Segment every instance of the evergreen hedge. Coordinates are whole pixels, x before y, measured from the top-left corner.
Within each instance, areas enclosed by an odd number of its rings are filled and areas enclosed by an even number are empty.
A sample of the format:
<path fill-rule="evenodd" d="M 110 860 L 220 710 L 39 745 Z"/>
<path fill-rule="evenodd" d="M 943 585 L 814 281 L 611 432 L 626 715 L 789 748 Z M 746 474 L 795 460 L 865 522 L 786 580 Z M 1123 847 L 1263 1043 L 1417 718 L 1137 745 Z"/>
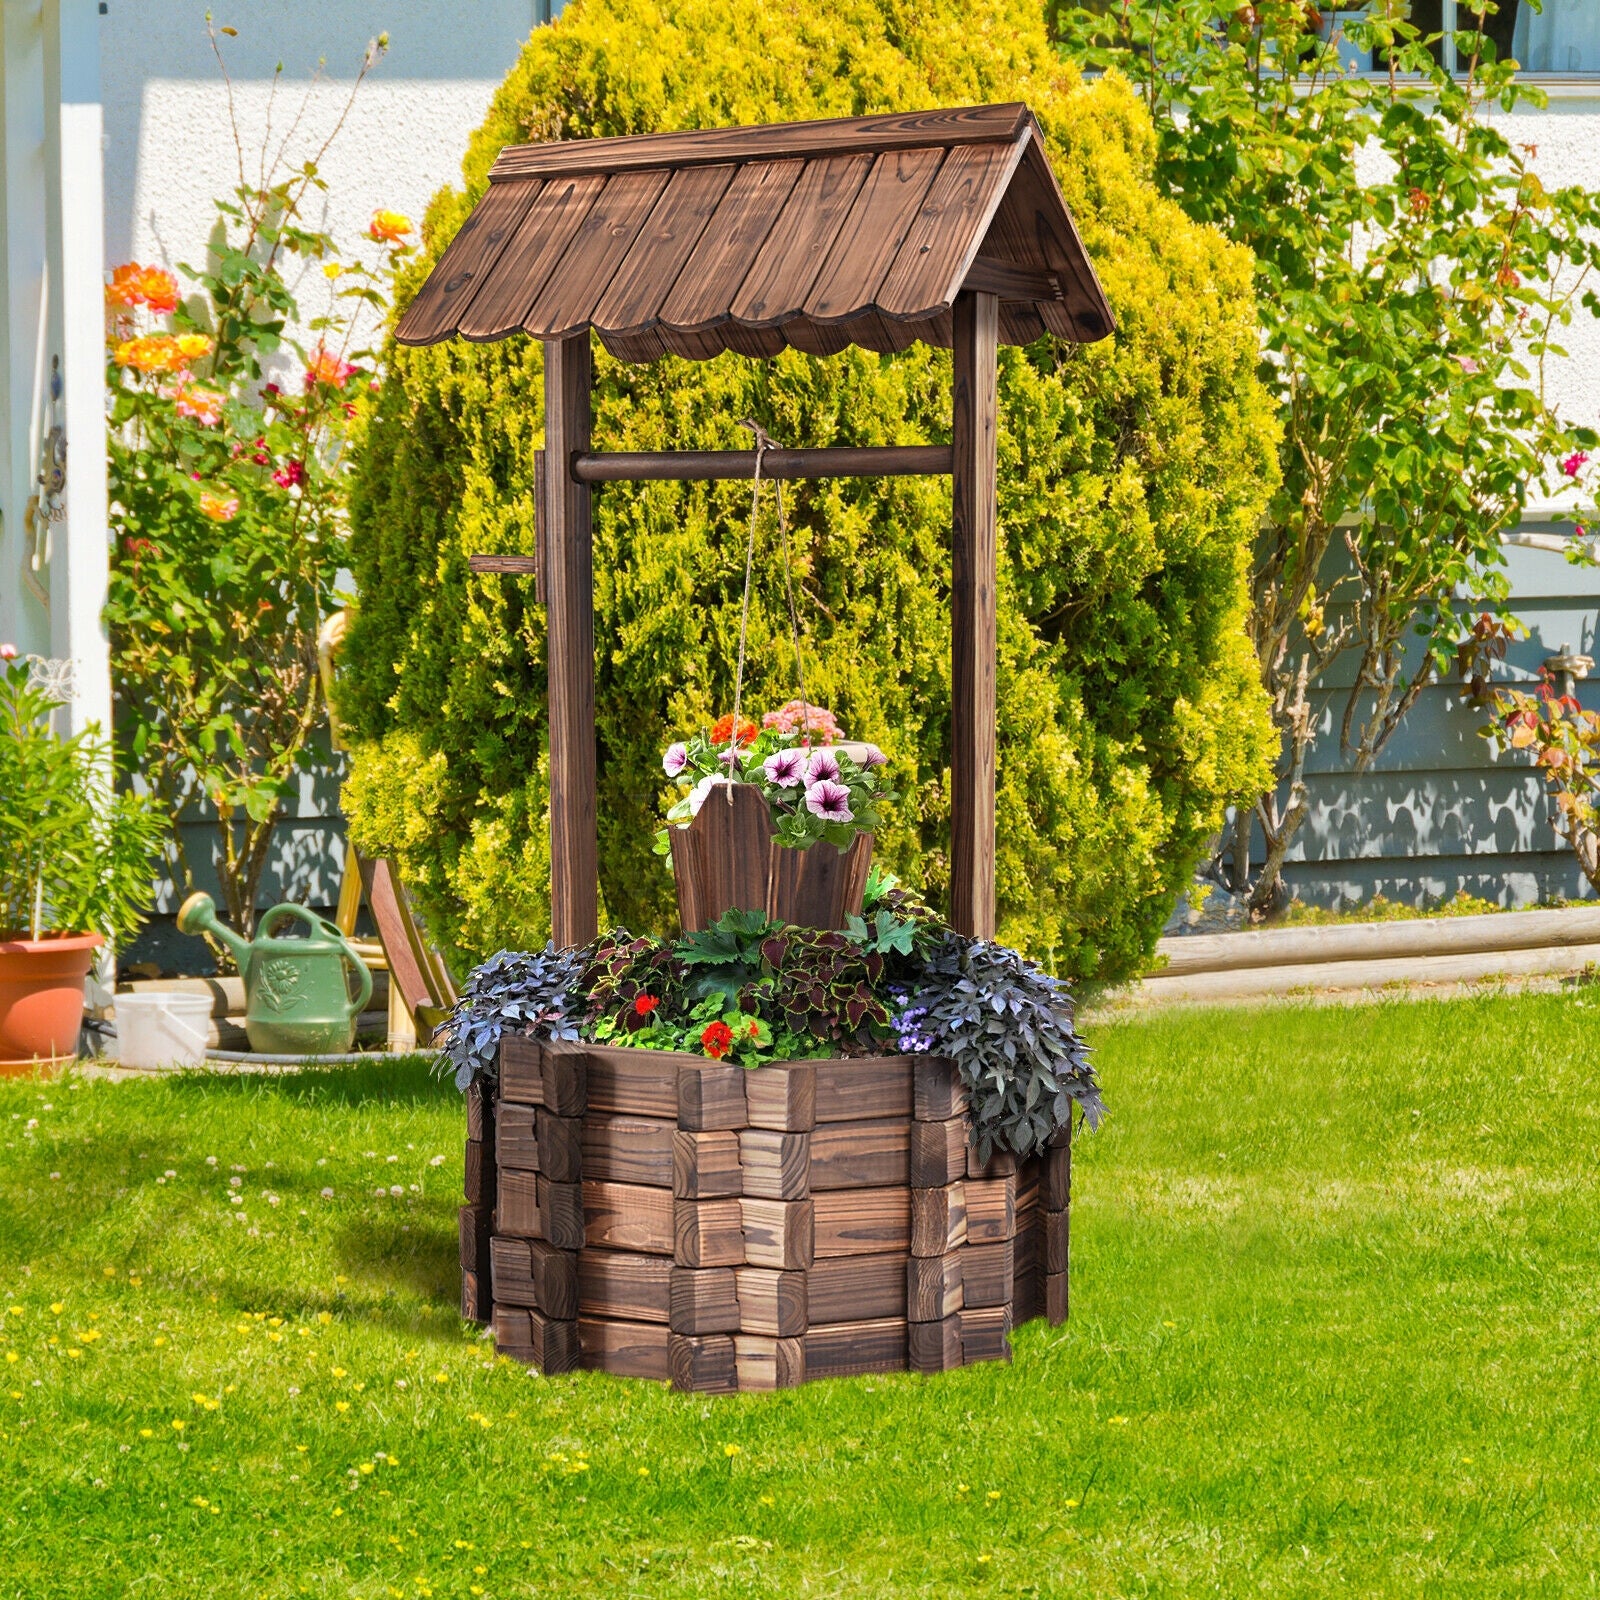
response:
<path fill-rule="evenodd" d="M 1010 0 L 802 0 L 779 9 L 750 0 L 574 0 L 555 25 L 536 29 L 466 154 L 463 190 L 442 190 L 425 219 L 425 251 L 401 289 L 404 302 L 484 190 L 493 156 L 507 143 L 1021 99 L 1039 115 L 1062 186 L 1121 325 L 1115 338 L 1079 349 L 1049 340 L 1001 351 L 998 888 L 1000 937 L 1067 976 L 1105 981 L 1138 969 L 1229 798 L 1265 785 L 1275 742 L 1243 630 L 1247 553 L 1275 474 L 1275 419 L 1259 382 L 1250 258 L 1154 191 L 1152 130 L 1137 97 L 1115 76 L 1088 85 L 1053 53 L 1039 9 Z M 338 707 L 358 740 L 344 802 L 360 846 L 393 856 L 435 930 L 465 959 L 542 943 L 548 926 L 544 629 L 529 579 L 468 575 L 468 554 L 534 550 L 533 453 L 541 441 L 541 350 L 523 339 L 388 351 L 389 376 L 363 445 L 352 512 L 359 609 L 344 656 Z M 664 787 L 658 755 L 669 737 L 731 710 L 749 486 L 736 484 L 606 486 L 594 502 L 600 831 L 604 917 L 641 930 L 673 921 L 672 886 L 650 844 Z M 892 479 L 789 485 L 810 696 L 889 754 L 901 800 L 878 840 L 878 857 L 939 904 L 948 875 L 948 480 Z M 950 355 L 912 351 L 619 365 L 597 345 L 596 449 L 748 448 L 739 418 L 755 417 L 788 446 L 875 445 L 948 439 Z M 793 666 L 774 526 L 762 529 L 745 705 L 759 707 L 791 698 Z"/>

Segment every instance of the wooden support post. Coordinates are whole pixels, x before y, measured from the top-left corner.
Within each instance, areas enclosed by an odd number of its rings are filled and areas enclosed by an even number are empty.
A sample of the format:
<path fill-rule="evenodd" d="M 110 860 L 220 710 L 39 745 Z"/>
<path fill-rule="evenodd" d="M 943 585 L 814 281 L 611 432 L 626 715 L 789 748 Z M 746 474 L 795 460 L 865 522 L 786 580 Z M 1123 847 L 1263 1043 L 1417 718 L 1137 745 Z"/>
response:
<path fill-rule="evenodd" d="M 991 939 L 995 931 L 994 876 L 996 683 L 996 480 L 998 296 L 962 291 L 953 306 L 953 439 L 951 859 L 950 922 L 959 933 Z"/>
<path fill-rule="evenodd" d="M 545 530 L 550 776 L 552 937 L 558 948 L 585 944 L 597 933 L 597 842 L 591 490 L 574 479 L 564 464 L 590 447 L 592 358 L 588 327 L 575 336 L 544 342 L 546 451 L 554 469 L 545 471 Z"/>

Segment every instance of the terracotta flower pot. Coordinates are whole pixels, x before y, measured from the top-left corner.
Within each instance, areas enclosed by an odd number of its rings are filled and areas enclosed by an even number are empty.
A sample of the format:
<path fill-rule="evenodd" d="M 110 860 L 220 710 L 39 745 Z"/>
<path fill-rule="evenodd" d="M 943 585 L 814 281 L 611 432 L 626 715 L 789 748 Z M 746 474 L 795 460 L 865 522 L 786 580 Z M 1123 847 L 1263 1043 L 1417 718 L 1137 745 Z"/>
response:
<path fill-rule="evenodd" d="M 96 949 L 104 942 L 99 934 L 81 934 L 41 939 L 0 942 L 0 1074 L 14 1077 L 43 1064 L 53 1065 L 76 1056 L 83 1011 L 85 982 Z"/>
<path fill-rule="evenodd" d="M 732 908 L 761 912 L 788 925 L 841 929 L 848 914 L 860 914 L 874 844 L 871 834 L 859 833 L 846 852 L 822 841 L 800 850 L 779 844 L 766 802 L 754 785 L 738 784 L 713 790 L 687 827 L 673 827 L 669 834 L 681 923 L 686 932 L 701 930 Z"/>

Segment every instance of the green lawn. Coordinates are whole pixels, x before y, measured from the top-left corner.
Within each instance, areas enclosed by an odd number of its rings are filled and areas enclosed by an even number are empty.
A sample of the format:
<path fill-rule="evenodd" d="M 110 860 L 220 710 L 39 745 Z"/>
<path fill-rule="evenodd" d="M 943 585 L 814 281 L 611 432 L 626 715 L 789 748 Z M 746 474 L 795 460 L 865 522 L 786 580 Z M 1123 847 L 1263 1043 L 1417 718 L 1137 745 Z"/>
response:
<path fill-rule="evenodd" d="M 778 1395 L 706 1400 L 591 1374 L 543 1380 L 501 1361 L 454 1313 L 461 1102 L 416 1065 L 303 1077 L 0 1085 L 0 1596 L 924 1595 L 1592 1595 L 1600 1582 L 1600 1106 L 1593 990 L 1567 994 L 1341 1008 L 1208 1011 L 1120 1022 L 1094 1030 L 1112 1120 L 1078 1147 L 1071 1324 L 1021 1332 L 1014 1363 L 946 1375 L 822 1383 Z"/>

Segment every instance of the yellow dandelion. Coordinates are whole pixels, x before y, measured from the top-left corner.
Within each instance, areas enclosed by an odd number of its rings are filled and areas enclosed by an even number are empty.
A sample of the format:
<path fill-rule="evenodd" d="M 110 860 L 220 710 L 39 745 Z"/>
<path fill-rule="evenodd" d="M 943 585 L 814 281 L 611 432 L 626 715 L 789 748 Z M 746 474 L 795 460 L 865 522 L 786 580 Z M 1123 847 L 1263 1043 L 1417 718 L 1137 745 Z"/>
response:
<path fill-rule="evenodd" d="M 1109 1420 L 1110 1425 L 1125 1425 L 1130 1421 L 1127 1416 L 1120 1415 L 1112 1416 Z"/>
<path fill-rule="evenodd" d="M 726 1457 L 730 1459 L 736 1457 L 742 1453 L 741 1447 L 733 1443 L 726 1443 L 723 1448 L 723 1452 Z"/>
<path fill-rule="evenodd" d="M 341 1400 L 335 1403 L 335 1407 L 338 1412 L 343 1413 L 349 1411 L 349 1403 L 345 1401 Z"/>
<path fill-rule="evenodd" d="M 363 1392 L 366 1386 L 365 1381 L 359 1381 L 353 1385 L 353 1390 L 358 1393 Z"/>
<path fill-rule="evenodd" d="M 639 1477 L 650 1477 L 650 1469 L 642 1466 L 637 1469 Z"/>
<path fill-rule="evenodd" d="M 331 1515 L 335 1517 L 341 1517 L 345 1514 L 343 1508 L 336 1507 L 332 1509 Z"/>
<path fill-rule="evenodd" d="M 6 1351 L 6 1358 L 8 1363 L 16 1363 L 21 1359 L 16 1351 Z"/>
<path fill-rule="evenodd" d="M 155 1338 L 153 1342 L 157 1347 L 166 1345 L 169 1341 L 165 1335 L 160 1335 Z"/>
<path fill-rule="evenodd" d="M 82 1352 L 80 1348 L 68 1348 L 67 1353 L 68 1357 L 74 1359 L 81 1358 Z"/>
<path fill-rule="evenodd" d="M 371 1462 L 365 1462 L 360 1464 L 359 1471 L 362 1475 L 371 1475 L 375 1470 L 375 1465 Z"/>
<path fill-rule="evenodd" d="M 978 1564 L 987 1564 L 991 1562 L 992 1558 L 989 1554 L 982 1554 L 977 1557 Z"/>
<path fill-rule="evenodd" d="M 775 1497 L 770 1494 L 765 1494 L 759 1497 L 760 1504 L 770 1507 L 775 1506 Z"/>
<path fill-rule="evenodd" d="M 53 1314 L 58 1316 L 62 1314 L 65 1308 L 63 1302 L 58 1301 L 51 1303 L 50 1309 Z"/>
<path fill-rule="evenodd" d="M 339 262 L 329 262 L 324 265 L 323 270 L 325 277 L 332 280 L 340 276 L 344 269 Z M 390 1592 L 398 1594 L 399 1590 Z"/>
<path fill-rule="evenodd" d="M 149 1438 L 153 1437 L 154 1431 L 153 1429 L 146 1427 L 139 1430 L 139 1436 L 142 1438 Z"/>
<path fill-rule="evenodd" d="M 176 1431 L 182 1432 L 186 1426 L 186 1422 L 181 1419 L 173 1419 L 170 1426 Z"/>
<path fill-rule="evenodd" d="M 1073 1498 L 1069 1498 L 1064 1502 L 1066 1509 L 1076 1509 L 1080 1504 L 1080 1500 Z"/>
<path fill-rule="evenodd" d="M 128 1280 L 130 1285 L 136 1288 L 142 1286 L 142 1278 L 136 1275 L 130 1274 Z"/>
<path fill-rule="evenodd" d="M 23 1307 L 15 1305 L 8 1307 L 9 1314 L 15 1317 L 22 1317 L 25 1313 Z"/>
<path fill-rule="evenodd" d="M 328 1325 L 332 1323 L 333 1319 L 332 1314 L 325 1310 L 318 1313 L 317 1320 L 320 1325 Z"/>
<path fill-rule="evenodd" d="M 448 1381 L 448 1377 L 445 1372 L 441 1371 L 434 1374 L 433 1379 L 436 1383 L 444 1383 Z"/>
<path fill-rule="evenodd" d="M 331 1374 L 335 1379 L 342 1378 L 347 1375 L 346 1370 L 340 1366 L 336 1366 L 331 1369 Z"/>
<path fill-rule="evenodd" d="M 486 1575 L 487 1571 L 486 1566 L 480 1565 L 475 1565 L 473 1570 L 476 1575 Z"/>
<path fill-rule="evenodd" d="M 117 1276 L 117 1272 L 115 1268 L 107 1266 L 102 1269 L 103 1276 L 107 1278 L 113 1278 Z"/>

